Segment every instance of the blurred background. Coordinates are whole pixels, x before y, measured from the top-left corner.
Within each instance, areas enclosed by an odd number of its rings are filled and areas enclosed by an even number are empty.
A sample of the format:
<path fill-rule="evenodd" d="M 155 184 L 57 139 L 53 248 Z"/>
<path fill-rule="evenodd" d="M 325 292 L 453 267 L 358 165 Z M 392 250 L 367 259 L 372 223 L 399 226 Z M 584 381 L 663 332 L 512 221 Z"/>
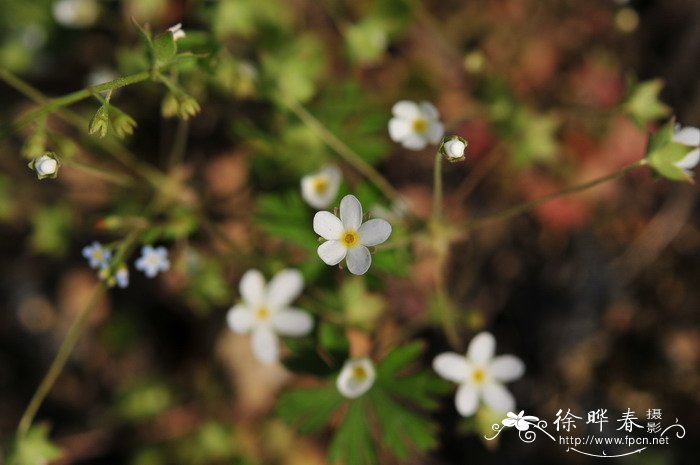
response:
<path fill-rule="evenodd" d="M 328 291 L 335 283 L 316 256 L 310 210 L 299 197 L 299 179 L 331 160 L 343 167 L 347 190 L 388 210 L 391 206 L 355 171 L 342 163 L 320 137 L 278 102 L 280 94 L 297 100 L 397 188 L 417 219 L 430 215 L 433 149 L 410 153 L 389 140 L 386 127 L 396 100 L 431 100 L 450 131 L 469 140 L 466 162 L 445 166 L 445 215 L 456 222 L 471 219 L 608 173 L 643 156 L 648 132 L 671 113 L 684 125 L 700 126 L 700 0 L 481 0 L 449 1 L 385 0 L 123 0 L 1 0 L 0 5 L 0 123 L 7 124 L 37 106 L 7 79 L 9 71 L 50 97 L 147 69 L 146 53 L 131 18 L 160 32 L 181 21 L 187 34 L 177 45 L 204 58 L 178 69 L 180 84 L 201 104 L 202 112 L 187 122 L 160 117 L 164 90 L 150 81 L 116 91 L 111 99 L 139 123 L 133 136 L 122 143 L 88 137 L 87 123 L 100 104 L 89 99 L 70 108 L 85 124 L 81 129 L 56 116 L 47 118 L 47 147 L 69 160 L 54 180 L 37 180 L 22 154 L 35 129 L 30 125 L 0 141 L 0 436 L 9 438 L 77 313 L 85 306 L 99 280 L 80 254 L 82 247 L 96 239 L 106 244 L 122 237 L 104 228 L 104 219 L 130 217 L 146 203 L 164 201 L 159 238 L 171 251 L 172 270 L 152 281 L 132 269 L 130 288 L 111 290 L 90 317 L 85 333 L 36 417 L 50 426 L 50 439 L 64 451 L 55 464 L 323 464 L 329 435 L 302 436 L 273 414 L 275 399 L 285 386 L 307 383 L 279 365 L 264 368 L 253 359 L 246 340 L 227 331 L 225 313 L 238 297 L 237 281 L 248 268 L 276 269 L 288 263 L 300 267 L 309 281 Z M 527 363 L 526 376 L 510 386 L 520 408 L 551 422 L 560 407 L 580 414 L 603 407 L 615 413 L 661 408 L 667 425 L 678 419 L 688 436 L 619 463 L 691 464 L 700 453 L 700 316 L 700 241 L 696 187 L 655 179 L 644 169 L 584 193 L 552 201 L 525 215 L 484 227 L 452 245 L 447 272 L 449 291 L 463 322 L 465 339 L 484 328 L 496 335 L 499 353 L 515 353 Z M 374 336 L 397 325 L 411 325 L 428 346 L 424 362 L 449 348 L 438 326 L 422 324 L 434 285 L 433 257 L 417 244 L 375 256 L 376 267 L 366 286 L 342 287 L 367 305 Z M 590 460 L 540 439 L 530 446 L 507 433 L 497 446 L 483 441 L 472 423 L 459 419 L 449 393 L 433 418 L 439 425 L 439 448 L 402 463 L 586 463 Z M 181 184 L 173 197 L 163 200 L 143 182 L 114 183 L 108 174 L 139 178 L 108 155 L 123 148 Z M 381 463 L 399 463 L 382 454 Z M 102 167 L 98 174 L 83 165 Z"/>

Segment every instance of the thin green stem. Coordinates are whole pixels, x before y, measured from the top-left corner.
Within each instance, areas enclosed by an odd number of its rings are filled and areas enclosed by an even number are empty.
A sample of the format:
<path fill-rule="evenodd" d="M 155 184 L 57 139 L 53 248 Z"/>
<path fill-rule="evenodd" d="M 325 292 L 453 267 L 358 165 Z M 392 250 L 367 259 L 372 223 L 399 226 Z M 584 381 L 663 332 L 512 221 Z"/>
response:
<path fill-rule="evenodd" d="M 332 149 L 346 161 L 361 173 L 369 180 L 388 198 L 393 201 L 400 199 L 401 195 L 381 174 L 363 159 L 345 143 L 329 130 L 314 116 L 299 103 L 292 100 L 285 100 L 285 105 L 303 122 L 313 131 Z"/>
<path fill-rule="evenodd" d="M 443 198 L 442 175 L 442 155 L 439 150 L 436 154 L 434 163 L 433 184 L 433 195 L 432 218 L 435 223 L 439 223 L 442 219 Z"/>
<path fill-rule="evenodd" d="M 74 348 L 90 316 L 100 301 L 106 290 L 106 285 L 101 282 L 85 307 L 71 325 L 57 353 L 48 370 L 31 399 L 19 422 L 17 432 L 21 435 L 26 434 L 29 429 L 38 410 L 60 375 Z M 114 258 L 114 262 L 121 262 L 133 247 L 140 234 L 140 231 L 134 231 L 122 241 Z"/>
<path fill-rule="evenodd" d="M 112 90 L 145 81 L 151 77 L 151 71 L 145 71 L 135 74 L 119 78 L 109 82 L 85 88 L 48 101 L 48 103 L 0 129 L 0 140 L 1 140 L 18 130 L 22 128 L 37 118 L 55 111 L 59 109 L 90 97 L 100 92 Z M 6 71 L 1 74 L 5 75 Z"/>
<path fill-rule="evenodd" d="M 619 178 L 640 167 L 646 165 L 646 160 L 642 159 L 625 166 L 609 174 L 584 183 L 567 188 L 501 211 L 468 222 L 465 226 L 468 230 L 474 230 L 494 222 L 508 219 L 534 209 L 541 205 L 557 198 L 583 191 L 595 186 L 614 179 Z"/>

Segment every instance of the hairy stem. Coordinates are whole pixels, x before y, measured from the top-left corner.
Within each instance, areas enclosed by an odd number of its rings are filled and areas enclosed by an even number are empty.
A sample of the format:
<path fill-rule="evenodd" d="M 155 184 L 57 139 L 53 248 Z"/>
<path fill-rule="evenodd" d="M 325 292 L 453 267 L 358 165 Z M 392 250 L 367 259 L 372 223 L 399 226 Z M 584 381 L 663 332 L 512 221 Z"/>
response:
<path fill-rule="evenodd" d="M 433 194 L 432 217 L 436 223 L 442 220 L 443 197 L 442 176 L 442 156 L 439 150 L 436 154 L 434 163 L 433 184 Z"/>

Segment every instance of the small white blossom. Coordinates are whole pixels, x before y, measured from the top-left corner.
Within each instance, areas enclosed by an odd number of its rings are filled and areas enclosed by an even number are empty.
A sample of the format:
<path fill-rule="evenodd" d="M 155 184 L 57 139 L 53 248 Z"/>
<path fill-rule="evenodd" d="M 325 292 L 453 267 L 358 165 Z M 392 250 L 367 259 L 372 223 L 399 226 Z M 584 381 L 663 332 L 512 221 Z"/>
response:
<path fill-rule="evenodd" d="M 439 114 L 435 106 L 428 102 L 417 103 L 403 100 L 398 102 L 393 106 L 392 111 L 394 116 L 389 122 L 388 128 L 391 139 L 395 142 L 400 143 L 404 147 L 411 150 L 422 150 L 429 144 L 438 144 L 444 133 L 444 129 L 443 125 L 439 120 Z"/>
<path fill-rule="evenodd" d="M 167 271 L 170 267 L 170 262 L 168 256 L 168 252 L 166 248 L 161 246 L 155 248 L 149 245 L 147 245 L 142 247 L 141 255 L 135 263 L 135 268 L 140 271 L 141 271 L 149 278 L 155 277 L 158 273 Z"/>
<path fill-rule="evenodd" d="M 173 34 L 173 40 L 177 41 L 178 40 L 186 36 L 185 32 L 182 29 L 182 25 L 181 23 L 177 23 L 177 24 L 167 29 Z"/>
<path fill-rule="evenodd" d="M 376 375 L 373 363 L 367 358 L 351 360 L 346 361 L 336 381 L 336 385 L 339 392 L 344 396 L 351 399 L 357 398 L 368 391 L 372 386 L 375 380 Z"/>
<path fill-rule="evenodd" d="M 227 314 L 227 323 L 231 330 L 237 333 L 252 334 L 251 341 L 253 352 L 257 359 L 264 363 L 272 363 L 279 359 L 279 343 L 277 335 L 299 337 L 307 334 L 313 329 L 313 320 L 307 312 L 289 305 L 299 296 L 304 286 L 303 276 L 298 270 L 287 269 L 276 274 L 267 285 L 262 274 L 257 270 L 249 270 L 242 277 L 239 286 L 242 302 L 232 307 Z"/>
<path fill-rule="evenodd" d="M 34 169 L 39 179 L 51 178 L 55 178 L 57 175 L 58 169 L 60 165 L 58 161 L 53 154 L 49 153 L 37 158 L 30 162 L 29 166 Z"/>
<path fill-rule="evenodd" d="M 454 162 L 462 160 L 465 158 L 465 152 L 467 145 L 466 140 L 458 136 L 454 135 L 453 136 L 445 137 L 439 150 L 444 157 L 449 161 Z"/>
<path fill-rule="evenodd" d="M 318 172 L 303 177 L 301 181 L 301 190 L 302 196 L 307 203 L 317 209 L 327 208 L 335 199 L 342 179 L 342 175 L 340 169 L 334 165 L 329 165 L 324 167 Z"/>
<path fill-rule="evenodd" d="M 90 268 L 97 269 L 101 269 L 107 267 L 112 255 L 110 250 L 104 248 L 99 242 L 95 241 L 91 245 L 85 246 L 82 250 L 82 255 L 88 260 Z"/>
<path fill-rule="evenodd" d="M 371 264 L 371 256 L 368 247 L 380 244 L 387 240 L 392 230 L 391 226 L 386 220 L 377 218 L 362 223 L 362 207 L 357 198 L 352 195 L 346 195 L 340 202 L 340 219 L 328 211 L 317 212 L 313 220 L 314 231 L 327 241 L 318 247 L 317 252 L 320 258 L 328 265 L 336 265 L 346 258 L 347 267 L 350 272 L 357 275 L 361 275 L 367 272 Z"/>
<path fill-rule="evenodd" d="M 492 410 L 503 413 L 514 410 L 515 401 L 511 393 L 504 387 L 503 383 L 513 381 L 521 377 L 525 369 L 523 362 L 518 358 L 512 355 L 503 355 L 494 357 L 495 347 L 495 339 L 489 332 L 483 332 L 476 335 L 470 342 L 466 356 L 451 352 L 440 354 L 433 360 L 433 368 L 441 377 L 459 384 L 455 400 L 457 410 L 463 417 L 469 417 L 477 411 L 481 398 Z"/>
<path fill-rule="evenodd" d="M 71 28 L 86 28 L 92 26 L 97 20 L 100 13 L 100 5 L 94 0 L 59 0 L 54 3 L 52 8 L 54 19 L 63 26 Z"/>
<path fill-rule="evenodd" d="M 524 415 L 524 410 L 516 414 L 512 412 L 507 412 L 507 418 L 501 421 L 503 425 L 509 427 L 515 427 L 520 431 L 527 431 L 530 426 L 530 422 L 537 422 L 540 418 L 533 416 L 528 416 Z"/>
<path fill-rule="evenodd" d="M 115 274 L 116 284 L 119 288 L 127 288 L 129 284 L 129 269 L 125 266 L 120 266 Z"/>
<path fill-rule="evenodd" d="M 688 126 L 684 127 L 677 125 L 674 129 L 672 137 L 672 142 L 685 146 L 691 149 L 685 157 L 674 164 L 682 169 L 690 176 L 692 176 L 691 170 L 695 168 L 700 161 L 700 129 Z"/>

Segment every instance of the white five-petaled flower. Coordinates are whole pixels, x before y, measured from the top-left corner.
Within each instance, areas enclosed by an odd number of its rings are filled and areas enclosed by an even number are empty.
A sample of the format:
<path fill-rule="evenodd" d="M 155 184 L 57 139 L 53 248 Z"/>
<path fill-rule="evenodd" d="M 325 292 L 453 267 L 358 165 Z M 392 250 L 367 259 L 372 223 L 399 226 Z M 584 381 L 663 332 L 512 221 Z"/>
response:
<path fill-rule="evenodd" d="M 261 361 L 265 363 L 271 363 L 277 360 L 279 356 L 279 343 L 277 335 L 299 337 L 306 335 L 313 329 L 313 320 L 307 312 L 289 305 L 300 295 L 304 285 L 303 277 L 299 271 L 291 269 L 287 269 L 276 274 L 267 285 L 259 270 L 249 270 L 242 277 L 239 286 L 242 302 L 232 307 L 227 314 L 227 323 L 231 330 L 237 333 L 252 333 L 251 343 L 254 355 Z"/>
<path fill-rule="evenodd" d="M 182 25 L 181 23 L 177 23 L 177 24 L 167 29 L 173 34 L 173 40 L 176 41 L 186 36 L 185 32 L 182 29 Z"/>
<path fill-rule="evenodd" d="M 392 230 L 391 226 L 386 220 L 377 218 L 362 223 L 362 207 L 357 198 L 352 195 L 346 195 L 340 202 L 340 219 L 328 211 L 318 211 L 313 220 L 313 230 L 327 241 L 318 247 L 318 255 L 325 263 L 332 266 L 339 264 L 345 257 L 349 271 L 356 275 L 361 275 L 367 272 L 371 264 L 371 256 L 368 247 L 380 244 L 387 240 Z"/>
<path fill-rule="evenodd" d="M 465 417 L 471 416 L 477 411 L 480 398 L 494 411 L 505 413 L 514 410 L 515 401 L 511 393 L 504 387 L 503 383 L 513 381 L 521 377 L 525 369 L 523 362 L 518 358 L 512 355 L 503 355 L 494 357 L 495 347 L 495 339 L 489 332 L 483 332 L 476 335 L 472 340 L 469 345 L 466 357 L 456 353 L 449 352 L 438 355 L 433 362 L 433 368 L 441 377 L 460 384 L 455 399 L 456 407 L 459 413 Z"/>
<path fill-rule="evenodd" d="M 342 177 L 340 169 L 334 165 L 327 165 L 318 172 L 303 177 L 301 181 L 301 188 L 302 196 L 307 203 L 317 209 L 327 208 L 336 198 Z"/>
<path fill-rule="evenodd" d="M 439 120 L 439 114 L 435 106 L 430 103 L 424 101 L 419 103 L 403 100 L 396 103 L 392 109 L 393 117 L 389 122 L 388 128 L 391 139 L 395 142 L 399 143 L 404 147 L 411 150 L 422 150 L 429 144 L 438 144 L 443 136 L 444 130 L 443 124 Z"/>
<path fill-rule="evenodd" d="M 700 161 L 700 129 L 688 126 L 684 127 L 677 125 L 674 129 L 672 137 L 672 142 L 685 146 L 691 149 L 685 157 L 674 164 L 682 169 L 690 176 L 692 176 L 691 170 L 695 168 Z"/>
<path fill-rule="evenodd" d="M 346 361 L 336 381 L 337 388 L 342 395 L 348 398 L 353 399 L 358 397 L 367 392 L 372 386 L 375 380 L 376 375 L 373 363 L 367 358 L 351 360 Z"/>
<path fill-rule="evenodd" d="M 142 246 L 141 255 L 135 263 L 135 268 L 141 271 L 149 278 L 155 277 L 158 273 L 167 271 L 170 267 L 170 262 L 168 256 L 168 252 L 166 248 L 161 246 L 155 248 L 149 245 Z"/>
<path fill-rule="evenodd" d="M 524 410 L 516 414 L 512 412 L 508 412 L 507 415 L 508 418 L 502 420 L 502 425 L 509 427 L 516 427 L 520 431 L 527 431 L 532 423 L 539 421 L 539 418 L 535 416 L 530 416 L 524 415 Z"/>
<path fill-rule="evenodd" d="M 101 269 L 107 267 L 112 255 L 110 250 L 104 248 L 99 242 L 95 241 L 93 243 L 82 248 L 82 254 L 89 262 L 90 267 L 94 269 Z"/>

